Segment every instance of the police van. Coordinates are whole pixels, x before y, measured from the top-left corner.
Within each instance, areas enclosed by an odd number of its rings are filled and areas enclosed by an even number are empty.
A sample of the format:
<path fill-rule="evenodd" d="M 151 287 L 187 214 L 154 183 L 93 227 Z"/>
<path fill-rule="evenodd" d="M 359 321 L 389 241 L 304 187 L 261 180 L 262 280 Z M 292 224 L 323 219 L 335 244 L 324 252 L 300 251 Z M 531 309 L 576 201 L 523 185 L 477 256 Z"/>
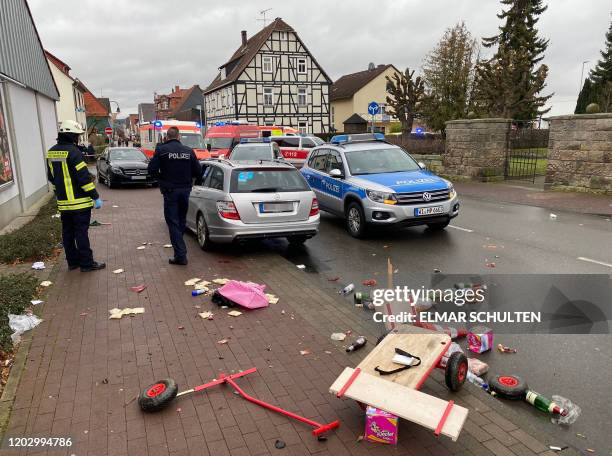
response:
<path fill-rule="evenodd" d="M 382 133 L 368 134 L 336 135 L 327 143 L 313 149 L 301 171 L 315 193 L 321 209 L 345 218 L 348 231 L 354 237 L 363 237 L 370 226 L 405 226 L 426 225 L 433 230 L 444 229 L 459 212 L 460 203 L 452 183 L 426 170 L 424 165 L 418 163 L 403 149 L 386 141 Z"/>

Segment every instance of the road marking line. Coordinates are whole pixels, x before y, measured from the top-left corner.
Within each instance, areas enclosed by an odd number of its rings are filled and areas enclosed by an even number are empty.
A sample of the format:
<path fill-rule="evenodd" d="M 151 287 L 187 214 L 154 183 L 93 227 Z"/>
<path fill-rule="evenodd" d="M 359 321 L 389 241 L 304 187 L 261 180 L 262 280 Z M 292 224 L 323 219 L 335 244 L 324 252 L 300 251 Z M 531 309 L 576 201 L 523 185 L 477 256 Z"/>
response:
<path fill-rule="evenodd" d="M 447 225 L 451 228 L 452 228 L 466 232 L 471 233 L 475 230 L 473 230 L 469 229 L 453 225 Z"/>
<path fill-rule="evenodd" d="M 607 263 L 592 259 L 584 257 L 579 257 L 576 259 L 583 261 L 592 263 L 608 267 L 612 268 L 612 264 Z"/>

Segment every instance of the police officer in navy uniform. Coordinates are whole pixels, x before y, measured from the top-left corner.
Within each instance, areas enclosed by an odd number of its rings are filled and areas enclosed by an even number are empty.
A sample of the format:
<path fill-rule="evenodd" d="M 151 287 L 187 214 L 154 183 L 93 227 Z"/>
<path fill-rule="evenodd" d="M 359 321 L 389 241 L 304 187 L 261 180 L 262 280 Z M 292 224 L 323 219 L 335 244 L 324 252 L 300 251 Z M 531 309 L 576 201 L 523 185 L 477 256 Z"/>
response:
<path fill-rule="evenodd" d="M 57 143 L 46 154 L 48 179 L 53 185 L 62 223 L 62 240 L 68 266 L 70 270 L 78 268 L 83 272 L 88 272 L 105 268 L 105 264 L 94 261 L 88 235 L 92 207 L 98 209 L 102 207 L 102 201 L 99 197 L 81 151 L 77 145 L 79 136 L 85 132 L 77 121 L 67 120 L 60 124 Z"/>
<path fill-rule="evenodd" d="M 169 264 L 182 265 L 187 265 L 187 251 L 183 236 L 186 226 L 186 220 L 189 198 L 193 183 L 193 179 L 201 179 L 202 169 L 193 150 L 179 142 L 179 131 L 177 127 L 170 127 L 167 132 L 167 139 L 165 143 L 157 145 L 155 152 L 148 166 L 149 173 L 153 176 L 158 178 L 160 189 L 164 199 L 164 215 L 169 231 L 170 238 L 174 251 L 174 257 L 169 259 Z"/>

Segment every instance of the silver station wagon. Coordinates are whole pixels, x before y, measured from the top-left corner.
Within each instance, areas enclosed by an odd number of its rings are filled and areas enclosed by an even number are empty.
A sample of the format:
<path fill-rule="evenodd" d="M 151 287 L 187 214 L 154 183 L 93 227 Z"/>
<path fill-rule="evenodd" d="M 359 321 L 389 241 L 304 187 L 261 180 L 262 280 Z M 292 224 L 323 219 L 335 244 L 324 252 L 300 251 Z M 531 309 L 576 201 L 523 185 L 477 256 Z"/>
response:
<path fill-rule="evenodd" d="M 226 243 L 251 239 L 276 238 L 284 237 L 292 244 L 300 244 L 317 234 L 320 218 L 317 198 L 304 178 L 292 165 L 278 161 L 266 160 L 236 163 L 223 159 L 211 159 L 202 161 L 203 172 L 202 181 L 194 186 L 190 196 L 187 218 L 187 227 L 196 233 L 199 245 L 205 250 L 210 248 L 216 243 Z"/>

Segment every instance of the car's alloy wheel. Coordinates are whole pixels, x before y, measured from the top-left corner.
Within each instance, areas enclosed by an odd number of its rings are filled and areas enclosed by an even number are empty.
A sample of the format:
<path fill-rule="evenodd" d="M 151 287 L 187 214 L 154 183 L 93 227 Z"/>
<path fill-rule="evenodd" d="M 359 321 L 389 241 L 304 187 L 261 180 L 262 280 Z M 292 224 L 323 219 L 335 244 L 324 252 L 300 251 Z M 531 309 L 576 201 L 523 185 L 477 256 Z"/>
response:
<path fill-rule="evenodd" d="M 346 220 L 347 228 L 349 232 L 353 237 L 360 238 L 364 236 L 366 231 L 365 218 L 363 210 L 359 204 L 353 201 L 349 206 L 347 210 Z"/>
<path fill-rule="evenodd" d="M 211 248 L 212 244 L 209 238 L 208 232 L 204 218 L 202 214 L 198 214 L 197 221 L 196 232 L 198 243 L 203 250 L 207 250 Z"/>

